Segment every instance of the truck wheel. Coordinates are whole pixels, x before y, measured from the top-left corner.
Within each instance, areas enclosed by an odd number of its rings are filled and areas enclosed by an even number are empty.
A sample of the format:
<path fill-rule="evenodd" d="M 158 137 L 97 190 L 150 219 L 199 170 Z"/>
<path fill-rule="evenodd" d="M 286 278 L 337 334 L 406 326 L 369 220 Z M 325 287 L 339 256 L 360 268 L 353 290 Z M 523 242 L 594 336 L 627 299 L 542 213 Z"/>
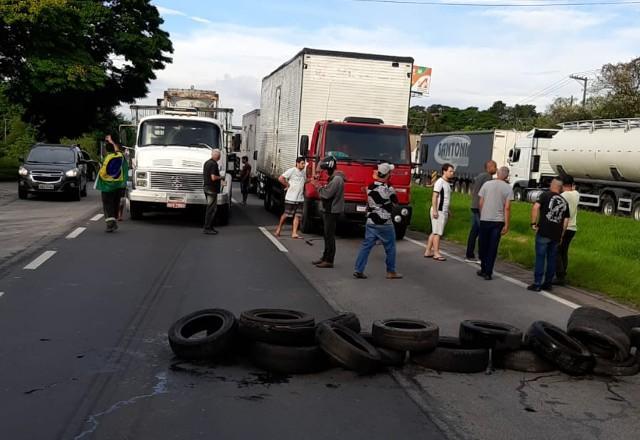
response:
<path fill-rule="evenodd" d="M 143 214 L 144 210 L 142 204 L 139 202 L 130 201 L 130 205 L 129 209 L 130 213 L 130 218 L 133 220 L 140 220 L 143 218 Z"/>
<path fill-rule="evenodd" d="M 301 231 L 304 233 L 311 233 L 315 230 L 315 226 L 312 214 L 312 204 L 310 200 L 305 199 L 303 206 L 303 210 L 301 222 Z"/>
<path fill-rule="evenodd" d="M 404 238 L 408 226 L 405 224 L 399 225 L 395 224 L 397 225 L 394 225 L 396 237 L 396 240 L 401 240 Z"/>
<path fill-rule="evenodd" d="M 612 216 L 616 214 L 616 206 L 615 201 L 613 197 L 607 194 L 605 194 L 601 199 L 601 212 L 606 216 Z"/>
<path fill-rule="evenodd" d="M 522 188 L 518 187 L 514 187 L 513 192 L 515 201 L 516 201 L 520 202 L 524 200 L 524 191 Z"/>
<path fill-rule="evenodd" d="M 636 221 L 640 221 L 640 200 L 636 200 L 633 205 L 631 214 L 633 219 Z"/>
<path fill-rule="evenodd" d="M 26 190 L 22 188 L 18 188 L 18 195 L 19 199 L 23 199 L 23 200 L 28 198 L 28 194 L 27 190 Z"/>

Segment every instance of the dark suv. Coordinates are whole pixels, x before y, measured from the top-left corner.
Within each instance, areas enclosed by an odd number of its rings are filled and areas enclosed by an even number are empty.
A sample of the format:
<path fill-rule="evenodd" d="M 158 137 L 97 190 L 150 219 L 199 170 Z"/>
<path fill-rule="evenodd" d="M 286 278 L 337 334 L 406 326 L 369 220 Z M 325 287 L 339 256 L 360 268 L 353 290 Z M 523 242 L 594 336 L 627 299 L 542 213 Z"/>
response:
<path fill-rule="evenodd" d="M 79 147 L 54 144 L 35 144 L 23 164 L 19 169 L 19 175 L 18 194 L 20 199 L 26 199 L 30 193 L 63 193 L 68 195 L 74 200 L 78 200 L 87 195 L 87 163 Z"/>

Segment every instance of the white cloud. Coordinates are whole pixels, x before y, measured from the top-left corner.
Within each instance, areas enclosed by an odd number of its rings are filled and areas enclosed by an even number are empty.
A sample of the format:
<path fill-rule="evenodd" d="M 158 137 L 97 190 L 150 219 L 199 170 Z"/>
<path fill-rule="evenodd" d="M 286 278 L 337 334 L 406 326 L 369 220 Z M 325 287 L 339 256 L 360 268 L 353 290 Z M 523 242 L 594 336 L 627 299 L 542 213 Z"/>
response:
<path fill-rule="evenodd" d="M 207 24 L 211 24 L 213 23 L 209 20 L 208 19 L 196 16 L 190 16 L 189 18 L 194 21 L 200 23 Z"/>
<path fill-rule="evenodd" d="M 156 7 L 158 11 L 161 15 L 170 16 L 186 16 L 187 14 L 181 11 L 161 6 L 156 6 Z"/>
<path fill-rule="evenodd" d="M 501 9 L 485 11 L 481 15 L 497 17 L 506 23 L 522 29 L 540 32 L 574 32 L 598 25 L 612 18 L 611 15 L 594 12 L 581 11 L 573 9 L 561 8 L 546 8 L 542 9 L 522 8 L 523 9 Z"/>

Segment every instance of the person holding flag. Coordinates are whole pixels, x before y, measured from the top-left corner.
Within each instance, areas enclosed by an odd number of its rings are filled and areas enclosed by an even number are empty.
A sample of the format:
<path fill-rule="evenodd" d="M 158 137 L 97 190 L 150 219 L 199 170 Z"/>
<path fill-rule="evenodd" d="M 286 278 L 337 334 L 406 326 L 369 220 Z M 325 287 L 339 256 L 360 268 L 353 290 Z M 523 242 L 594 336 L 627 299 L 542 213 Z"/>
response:
<path fill-rule="evenodd" d="M 118 229 L 117 219 L 122 190 L 126 188 L 128 176 L 128 165 L 126 159 L 120 150 L 120 146 L 112 139 L 111 135 L 107 135 L 105 138 L 106 143 L 105 148 L 108 154 L 104 159 L 96 180 L 96 189 L 101 190 L 101 195 L 106 225 L 106 232 L 112 232 Z"/>

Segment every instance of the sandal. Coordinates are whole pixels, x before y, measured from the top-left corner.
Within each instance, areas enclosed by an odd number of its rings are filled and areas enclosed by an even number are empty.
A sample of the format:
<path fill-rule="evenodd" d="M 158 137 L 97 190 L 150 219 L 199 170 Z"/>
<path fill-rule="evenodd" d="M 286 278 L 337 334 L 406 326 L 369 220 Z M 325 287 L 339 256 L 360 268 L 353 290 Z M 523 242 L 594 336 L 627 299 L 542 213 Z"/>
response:
<path fill-rule="evenodd" d="M 438 261 L 446 261 L 447 259 L 445 257 L 439 256 L 433 256 L 433 260 Z"/>

